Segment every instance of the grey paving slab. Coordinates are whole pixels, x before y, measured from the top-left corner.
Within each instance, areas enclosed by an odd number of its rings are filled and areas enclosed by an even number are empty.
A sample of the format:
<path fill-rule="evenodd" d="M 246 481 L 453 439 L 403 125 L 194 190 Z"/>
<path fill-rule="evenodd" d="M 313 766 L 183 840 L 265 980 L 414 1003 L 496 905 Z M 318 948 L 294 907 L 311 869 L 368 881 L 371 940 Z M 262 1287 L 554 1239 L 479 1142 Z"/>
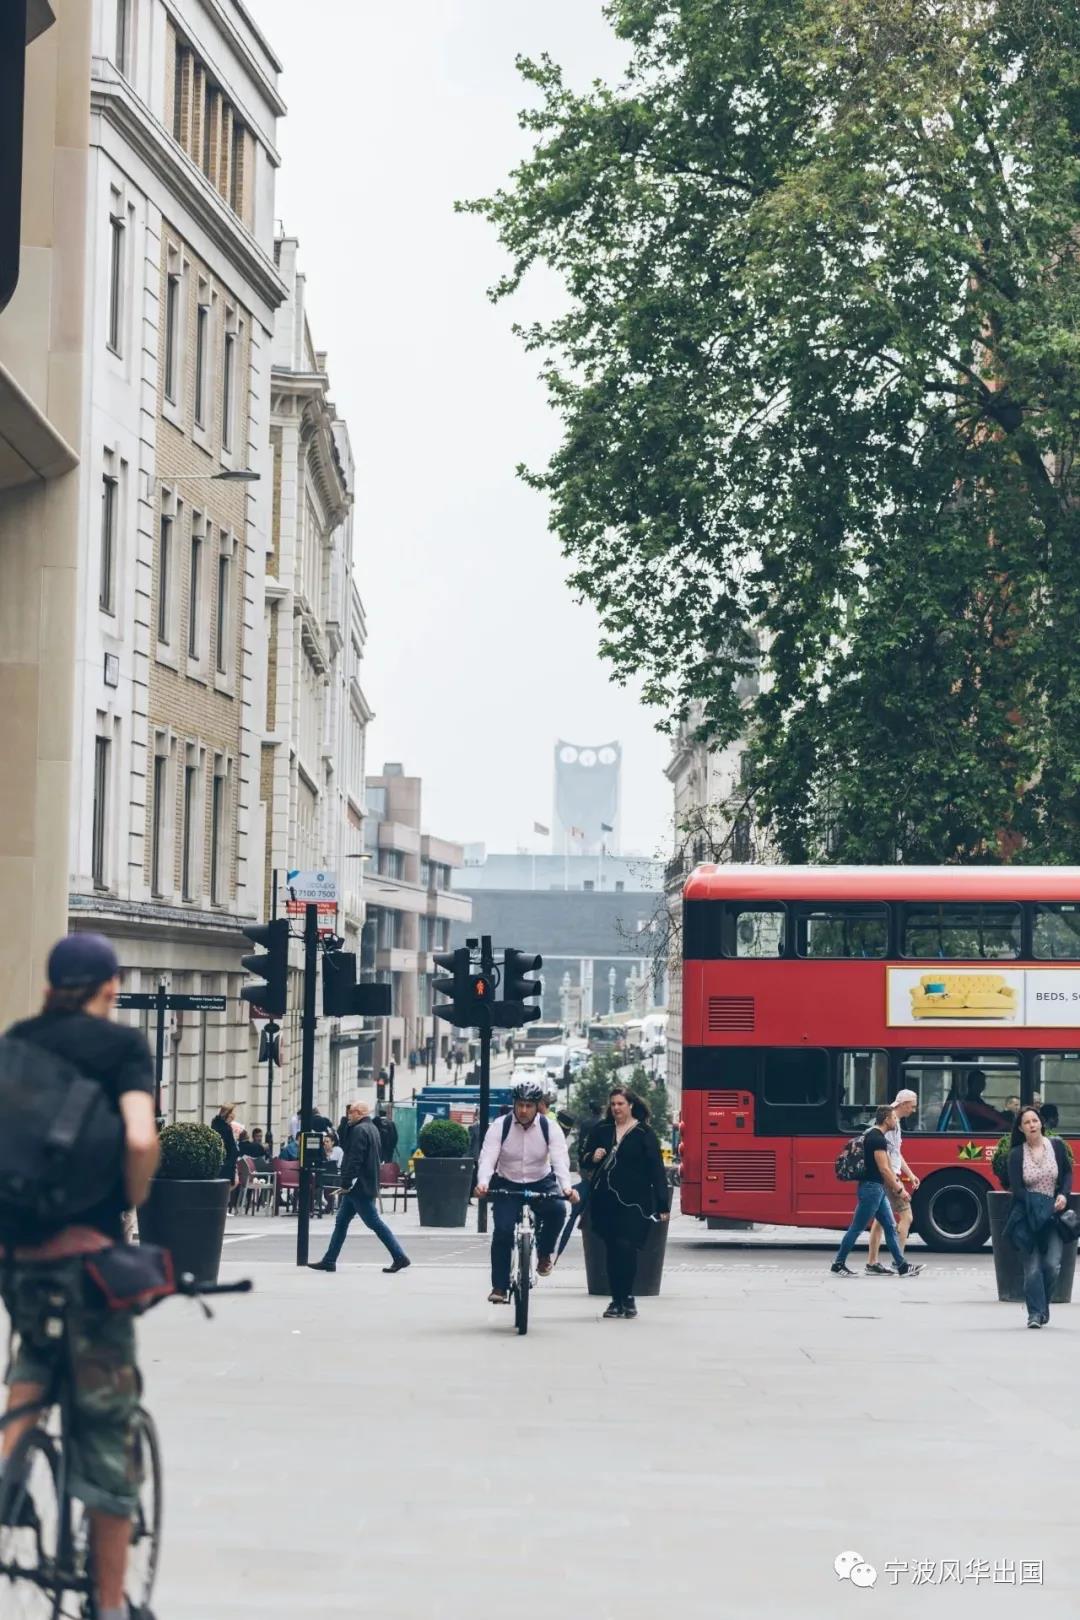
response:
<path fill-rule="evenodd" d="M 420 1265 L 393 1279 L 365 1260 L 324 1278 L 272 1260 L 251 1265 L 258 1292 L 223 1304 L 213 1324 L 174 1304 L 143 1324 L 149 1397 L 161 1420 L 169 1466 L 170 1500 L 160 1620 L 205 1620 L 243 1603 L 262 1615 L 469 1616 L 507 1612 L 526 1620 L 561 1612 L 651 1620 L 670 1610 L 684 1616 L 987 1615 L 1017 1608 L 1063 1620 L 1079 1612 L 1080 1573 L 1072 1511 L 1075 1441 L 1070 1414 L 1080 1312 L 1062 1309 L 1047 1333 L 1025 1333 L 1020 1312 L 993 1302 L 989 1259 L 937 1268 L 916 1282 L 832 1280 L 816 1253 L 790 1254 L 781 1270 L 726 1266 L 672 1273 L 636 1323 L 603 1322 L 578 1273 L 560 1271 L 538 1291 L 530 1336 L 516 1338 L 507 1313 L 488 1309 L 475 1267 Z M 1044 1583 L 912 1584 L 910 1571 L 886 1573 L 887 1562 L 949 1559 L 1044 1560 Z M 834 1576 L 833 1559 L 850 1546 L 878 1566 L 877 1588 L 861 1591 Z M 236 1249 L 225 1271 L 238 1276 L 254 1256 Z"/>
<path fill-rule="evenodd" d="M 391 1278 L 370 1238 L 350 1238 L 351 1260 L 333 1277 L 298 1271 L 289 1261 L 258 1256 L 278 1235 L 229 1245 L 223 1276 L 256 1278 L 252 1296 L 221 1302 L 210 1324 L 187 1302 L 170 1302 L 140 1324 L 148 1397 L 163 1430 L 168 1494 L 158 1620 L 213 1620 L 226 1615 L 467 1619 L 505 1614 L 528 1620 L 571 1612 L 593 1620 L 830 1619 L 834 1616 L 944 1617 L 1036 1614 L 1059 1620 L 1080 1614 L 1080 1557 L 1075 1529 L 1075 1386 L 1080 1306 L 1058 1309 L 1050 1331 L 1026 1333 L 1020 1309 L 995 1303 L 990 1256 L 930 1262 L 923 1278 L 833 1280 L 813 1247 L 762 1256 L 726 1250 L 688 1265 L 677 1227 L 664 1292 L 632 1323 L 602 1321 L 575 1264 L 539 1286 L 529 1337 L 515 1336 L 508 1312 L 485 1305 L 484 1240 L 460 1233 L 451 1244 L 410 1233 L 416 1264 Z M 939 1583 L 947 1560 L 1015 1560 L 1015 1578 Z M 836 1578 L 833 1559 L 852 1548 L 879 1570 L 873 1591 Z M 1021 1560 L 1043 1561 L 1043 1581 L 1018 1585 Z M 917 1561 L 935 1561 L 936 1582 L 912 1584 Z"/>

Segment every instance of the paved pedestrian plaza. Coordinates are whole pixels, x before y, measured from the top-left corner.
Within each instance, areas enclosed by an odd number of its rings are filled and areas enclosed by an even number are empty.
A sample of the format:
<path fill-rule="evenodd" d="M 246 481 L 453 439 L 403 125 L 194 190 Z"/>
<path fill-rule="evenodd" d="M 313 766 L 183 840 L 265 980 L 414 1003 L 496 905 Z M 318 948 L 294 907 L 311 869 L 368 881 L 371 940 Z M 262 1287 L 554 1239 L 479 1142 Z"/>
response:
<path fill-rule="evenodd" d="M 1049 1331 L 1027 1333 L 1020 1308 L 996 1303 L 991 1257 L 930 1257 L 920 1279 L 830 1277 L 828 1234 L 713 1235 L 676 1218 L 662 1297 L 643 1301 L 637 1322 L 600 1321 L 601 1303 L 586 1296 L 578 1240 L 535 1296 L 529 1336 L 515 1336 L 509 1311 L 486 1306 L 485 1241 L 474 1232 L 419 1233 L 412 1211 L 392 1218 L 414 1256 L 411 1270 L 388 1278 L 379 1244 L 356 1231 L 335 1276 L 298 1271 L 289 1259 L 295 1228 L 285 1220 L 230 1221 L 223 1277 L 253 1276 L 254 1294 L 221 1302 L 209 1324 L 189 1302 L 169 1302 L 142 1324 L 148 1396 L 162 1427 L 167 1467 L 166 1537 L 158 1620 L 213 1620 L 228 1613 L 393 1620 L 509 1615 L 528 1620 L 573 1613 L 595 1620 L 660 1620 L 661 1616 L 820 1620 L 849 1615 L 959 1617 L 1025 1612 L 1063 1620 L 1080 1612 L 1080 1558 L 1075 1527 L 1075 1386 L 1080 1307 L 1060 1308 Z M 857 1578 L 872 1588 L 834 1571 L 841 1554 L 860 1554 Z"/>

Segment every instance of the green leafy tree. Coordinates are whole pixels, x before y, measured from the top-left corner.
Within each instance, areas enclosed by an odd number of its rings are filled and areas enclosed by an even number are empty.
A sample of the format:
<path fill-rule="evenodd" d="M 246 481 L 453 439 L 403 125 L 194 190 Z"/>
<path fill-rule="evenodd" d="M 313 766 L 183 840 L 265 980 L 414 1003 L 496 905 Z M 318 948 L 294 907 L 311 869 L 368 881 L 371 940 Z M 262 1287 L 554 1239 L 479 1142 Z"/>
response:
<path fill-rule="evenodd" d="M 523 473 L 547 497 L 575 590 L 599 609 L 603 651 L 621 680 L 637 674 L 670 727 L 691 718 L 716 743 L 750 736 L 753 813 L 788 860 L 1080 860 L 1080 459 L 1080 12 L 1076 5 L 1007 0 L 611 0 L 606 15 L 631 52 L 624 81 L 575 93 L 549 58 L 519 63 L 536 101 L 521 117 L 536 146 L 501 192 L 463 206 L 492 222 L 513 263 L 491 296 L 508 297 L 534 265 L 556 271 L 569 295 L 557 317 L 519 330 L 539 362 L 563 435 L 547 468 Z"/>
<path fill-rule="evenodd" d="M 606 1113 L 610 1091 L 617 1085 L 624 1085 L 643 1099 L 650 1109 L 650 1123 L 663 1144 L 670 1138 L 670 1111 L 666 1086 L 662 1080 L 653 1080 L 641 1064 L 629 1069 L 617 1053 L 595 1054 L 580 1073 L 571 1095 L 570 1112 L 578 1122 L 586 1122 L 594 1107 L 602 1115 Z"/>

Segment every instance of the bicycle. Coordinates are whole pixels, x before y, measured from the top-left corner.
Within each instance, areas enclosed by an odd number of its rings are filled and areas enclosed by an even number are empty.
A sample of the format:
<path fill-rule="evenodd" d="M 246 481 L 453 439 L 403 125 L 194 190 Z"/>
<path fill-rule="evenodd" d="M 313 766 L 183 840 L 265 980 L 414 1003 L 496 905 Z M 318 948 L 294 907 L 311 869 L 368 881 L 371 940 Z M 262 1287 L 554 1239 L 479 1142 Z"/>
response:
<path fill-rule="evenodd" d="M 62 1304 L 42 1322 L 46 1334 L 61 1347 L 52 1381 L 37 1408 L 39 1420 L 22 1436 L 7 1460 L 0 1482 L 0 1612 L 6 1620 L 96 1620 L 97 1610 L 87 1511 L 69 1490 L 67 1456 L 71 1420 L 72 1368 L 66 1352 L 67 1318 Z M 158 1567 L 162 1522 L 162 1464 L 156 1428 L 148 1411 L 140 1406 L 136 1421 L 136 1454 L 144 1477 L 132 1524 L 127 1576 L 129 1604 L 137 1615 L 150 1603 Z M 175 1294 L 197 1300 L 208 1319 L 212 1314 L 203 1296 L 250 1292 L 250 1278 L 233 1284 L 199 1284 L 187 1273 L 176 1283 Z M 28 1410 L 0 1414 L 0 1426 Z M 58 1420 L 50 1429 L 44 1426 L 54 1409 Z"/>
<path fill-rule="evenodd" d="M 514 1231 L 511 1256 L 510 1296 L 514 1304 L 514 1319 L 517 1333 L 522 1336 L 528 1332 L 529 1296 L 537 1281 L 535 1256 L 536 1250 L 536 1228 L 531 1203 L 557 1200 L 553 1194 L 523 1189 L 500 1188 L 491 1188 L 489 1196 L 504 1196 L 518 1199 L 522 1203 Z"/>

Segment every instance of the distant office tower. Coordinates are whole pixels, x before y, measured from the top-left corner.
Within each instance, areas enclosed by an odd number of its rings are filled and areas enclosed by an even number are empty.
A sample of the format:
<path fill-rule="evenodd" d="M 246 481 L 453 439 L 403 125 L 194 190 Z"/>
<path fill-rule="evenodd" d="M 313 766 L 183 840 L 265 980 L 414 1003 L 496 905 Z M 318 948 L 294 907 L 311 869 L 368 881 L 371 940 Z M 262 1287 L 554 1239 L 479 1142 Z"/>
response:
<path fill-rule="evenodd" d="M 602 847 L 614 855 L 619 848 L 620 779 L 622 750 L 619 742 L 584 748 L 561 740 L 555 746 L 554 822 L 552 831 L 553 853 L 598 854 Z"/>

